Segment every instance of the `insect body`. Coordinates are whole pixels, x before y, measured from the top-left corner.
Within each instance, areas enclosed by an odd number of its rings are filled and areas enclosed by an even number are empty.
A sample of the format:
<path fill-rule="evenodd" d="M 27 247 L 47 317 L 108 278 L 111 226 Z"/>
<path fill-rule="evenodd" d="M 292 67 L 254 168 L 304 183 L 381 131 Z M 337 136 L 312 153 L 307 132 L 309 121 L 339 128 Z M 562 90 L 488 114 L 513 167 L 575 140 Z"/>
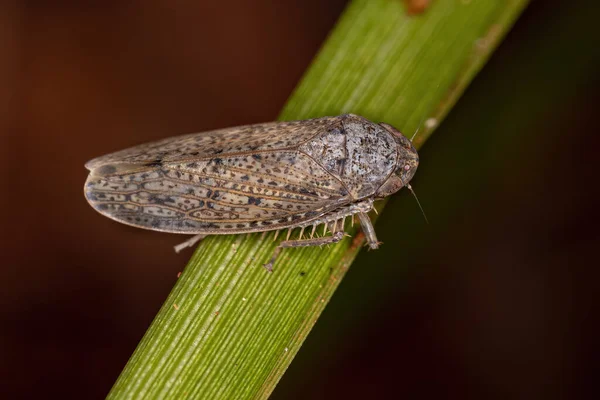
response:
<path fill-rule="evenodd" d="M 134 147 L 91 160 L 85 165 L 90 171 L 85 187 L 85 195 L 89 203 L 102 214 L 123 223 L 146 229 L 174 233 L 197 234 L 196 238 L 213 234 L 230 234 L 300 228 L 311 228 L 310 238 L 295 240 L 281 242 L 267 268 L 271 267 L 281 248 L 322 245 L 342 240 L 345 217 L 357 215 L 370 247 L 375 249 L 379 244 L 367 213 L 372 209 L 373 201 L 391 195 L 409 183 L 419 165 L 418 155 L 411 142 L 393 127 L 385 123 L 377 124 L 359 116 L 348 114 L 336 117 L 326 117 L 301 121 L 279 122 L 244 126 L 175 137 Z M 314 237 L 315 229 L 322 223 L 332 236 Z"/>

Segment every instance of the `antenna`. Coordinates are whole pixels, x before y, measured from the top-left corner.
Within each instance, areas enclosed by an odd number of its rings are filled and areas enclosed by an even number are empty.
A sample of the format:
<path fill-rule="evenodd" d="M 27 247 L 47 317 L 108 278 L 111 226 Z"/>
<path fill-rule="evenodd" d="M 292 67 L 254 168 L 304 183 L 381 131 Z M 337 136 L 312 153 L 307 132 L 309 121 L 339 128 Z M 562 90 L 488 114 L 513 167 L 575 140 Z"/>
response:
<path fill-rule="evenodd" d="M 425 114 L 423 114 L 421 118 L 421 120 L 418 126 L 416 131 L 414 133 L 410 140 L 412 143 L 413 141 L 420 129 L 422 125 L 425 118 Z M 438 82 L 436 89 L 439 89 L 440 85 L 440 82 Z M 414 195 L 414 192 L 413 193 Z"/>
<path fill-rule="evenodd" d="M 415 138 L 421 127 L 425 117 L 425 115 L 423 115 L 419 124 L 416 130 L 410 140 L 412 143 L 414 138 Z"/>
<path fill-rule="evenodd" d="M 425 220 L 428 225 L 429 223 L 429 222 L 423 209 L 419 201 L 417 196 L 412 187 L 409 183 L 405 186 L 410 190 L 414 197 L 417 202 L 418 205 L 421 210 Z"/>

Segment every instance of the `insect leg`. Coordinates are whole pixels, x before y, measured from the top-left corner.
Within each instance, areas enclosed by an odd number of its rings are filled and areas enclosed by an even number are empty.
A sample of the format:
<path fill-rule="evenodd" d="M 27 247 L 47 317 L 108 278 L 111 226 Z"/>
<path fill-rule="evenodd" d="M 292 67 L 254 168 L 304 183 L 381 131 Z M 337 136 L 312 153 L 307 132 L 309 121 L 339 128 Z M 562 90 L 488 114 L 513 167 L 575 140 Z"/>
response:
<path fill-rule="evenodd" d="M 339 242 L 344 236 L 344 231 L 339 231 L 330 236 L 311 239 L 297 240 L 290 240 L 282 241 L 279 245 L 275 250 L 271 259 L 267 264 L 264 264 L 264 267 L 270 272 L 272 272 L 272 268 L 274 263 L 282 249 L 284 248 L 301 247 L 318 246 L 335 243 Z"/>
<path fill-rule="evenodd" d="M 362 212 L 357 214 L 360 220 L 361 228 L 367 239 L 367 243 L 371 249 L 377 249 L 381 243 L 377 239 L 375 231 L 373 226 L 367 214 Z"/>
<path fill-rule="evenodd" d="M 191 247 L 198 242 L 207 236 L 209 236 L 205 234 L 198 234 L 183 242 L 175 246 L 174 247 L 176 253 L 178 253 L 183 249 L 189 247 Z"/>

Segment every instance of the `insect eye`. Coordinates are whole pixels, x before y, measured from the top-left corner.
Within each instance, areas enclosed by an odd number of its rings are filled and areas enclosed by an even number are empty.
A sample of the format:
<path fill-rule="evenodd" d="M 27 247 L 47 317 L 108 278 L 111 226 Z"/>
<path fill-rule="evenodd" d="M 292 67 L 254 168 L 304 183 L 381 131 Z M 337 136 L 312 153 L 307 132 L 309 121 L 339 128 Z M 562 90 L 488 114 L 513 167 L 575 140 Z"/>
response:
<path fill-rule="evenodd" d="M 410 170 L 411 166 L 409 164 L 405 164 L 404 168 L 406 171 Z"/>

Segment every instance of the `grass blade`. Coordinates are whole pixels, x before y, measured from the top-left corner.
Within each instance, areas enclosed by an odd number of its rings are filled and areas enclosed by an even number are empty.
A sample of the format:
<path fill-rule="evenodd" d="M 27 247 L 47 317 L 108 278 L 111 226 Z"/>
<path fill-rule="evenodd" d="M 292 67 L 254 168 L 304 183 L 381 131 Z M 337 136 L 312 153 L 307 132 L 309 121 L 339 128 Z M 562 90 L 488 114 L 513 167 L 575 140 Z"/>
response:
<path fill-rule="evenodd" d="M 198 247 L 176 285 L 109 394 L 109 398 L 158 398 L 255 399 L 268 397 L 297 352 L 363 244 L 361 233 L 328 248 L 285 249 L 276 263 L 272 275 L 262 268 L 277 244 L 270 233 L 206 238 Z M 375 121 L 384 121 L 404 130 L 410 137 L 424 117 L 426 122 L 413 142 L 419 147 L 447 113 L 525 6 L 527 0 L 483 1 L 435 1 L 422 15 L 408 16 L 403 2 L 388 0 L 356 0 L 350 4 L 281 114 L 281 120 L 300 119 L 353 112 Z"/>

